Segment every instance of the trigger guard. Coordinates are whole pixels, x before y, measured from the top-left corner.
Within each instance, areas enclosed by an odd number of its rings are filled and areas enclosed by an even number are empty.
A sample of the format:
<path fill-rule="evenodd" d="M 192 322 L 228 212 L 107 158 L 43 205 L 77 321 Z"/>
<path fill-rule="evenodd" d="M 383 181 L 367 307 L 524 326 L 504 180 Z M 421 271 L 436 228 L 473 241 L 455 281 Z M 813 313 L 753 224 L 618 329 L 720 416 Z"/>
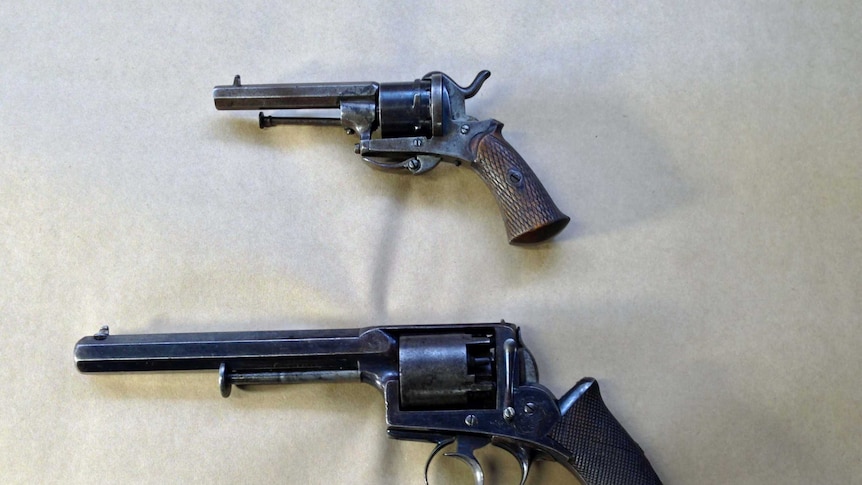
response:
<path fill-rule="evenodd" d="M 522 475 L 520 485 L 525 485 L 532 465 L 534 455 L 533 451 L 519 444 L 506 441 L 492 441 L 492 445 L 509 453 L 518 460 Z"/>
<path fill-rule="evenodd" d="M 406 164 L 409 171 L 414 175 L 419 175 L 427 172 L 433 169 L 441 162 L 441 158 L 439 157 L 428 155 L 418 155 L 401 163 Z M 419 164 L 418 168 L 411 168 L 410 164 L 413 160 L 417 161 Z"/>
<path fill-rule="evenodd" d="M 473 473 L 475 485 L 484 485 L 484 472 L 479 462 L 472 453 L 467 454 L 458 452 L 453 452 L 445 453 L 444 456 L 449 457 L 456 458 L 469 465 Z"/>
<path fill-rule="evenodd" d="M 414 175 L 421 175 L 435 168 L 441 161 L 440 157 L 428 155 L 416 155 L 400 162 L 395 162 L 393 158 L 377 159 L 365 156 L 361 158 L 373 167 L 379 169 L 387 171 L 405 170 Z"/>
<path fill-rule="evenodd" d="M 374 168 L 383 170 L 388 171 L 401 169 L 406 168 L 401 165 L 405 162 L 396 162 L 395 159 L 389 158 L 377 159 L 369 157 L 363 156 L 362 160 Z"/>

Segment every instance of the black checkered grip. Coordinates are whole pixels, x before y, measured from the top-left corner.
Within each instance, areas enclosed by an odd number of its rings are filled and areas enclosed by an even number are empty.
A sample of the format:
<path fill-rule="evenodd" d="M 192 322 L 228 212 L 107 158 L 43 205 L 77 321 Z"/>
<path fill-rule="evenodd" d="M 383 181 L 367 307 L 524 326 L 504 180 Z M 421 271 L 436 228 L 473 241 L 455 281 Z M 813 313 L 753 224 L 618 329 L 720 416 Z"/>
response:
<path fill-rule="evenodd" d="M 660 480 L 641 449 L 613 416 L 603 402 L 597 381 L 586 377 L 576 385 L 575 389 L 587 385 L 587 389 L 570 407 L 548 435 L 571 453 L 569 462 L 580 475 L 587 485 L 661 485 Z M 565 395 L 560 401 L 566 401 Z"/>
<path fill-rule="evenodd" d="M 559 210 L 541 183 L 523 159 L 501 135 L 502 124 L 498 123 L 495 131 L 478 137 L 474 142 L 476 156 L 471 166 L 479 175 L 495 196 L 503 216 L 510 243 L 534 243 L 543 241 L 554 236 L 566 226 L 570 219 Z"/>

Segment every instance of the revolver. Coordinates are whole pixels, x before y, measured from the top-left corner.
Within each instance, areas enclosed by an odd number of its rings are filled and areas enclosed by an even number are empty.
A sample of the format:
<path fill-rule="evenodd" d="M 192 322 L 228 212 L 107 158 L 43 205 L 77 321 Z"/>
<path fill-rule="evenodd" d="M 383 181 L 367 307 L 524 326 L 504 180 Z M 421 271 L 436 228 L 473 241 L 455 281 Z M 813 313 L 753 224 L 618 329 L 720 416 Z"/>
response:
<path fill-rule="evenodd" d="M 585 377 L 559 399 L 540 383 L 535 358 L 523 344 L 518 326 L 503 321 L 499 323 L 389 326 L 334 330 L 272 331 L 124 335 L 110 335 L 106 326 L 93 336 L 83 337 L 74 347 L 76 367 L 81 372 L 182 371 L 206 369 L 217 370 L 220 394 L 228 398 L 234 386 L 299 383 L 315 381 L 361 381 L 372 385 L 384 395 L 388 436 L 395 439 L 424 441 L 436 444 L 425 466 L 425 485 L 430 463 L 444 448 L 455 448 L 443 455 L 462 460 L 470 466 L 476 485 L 484 484 L 484 472 L 473 451 L 490 444 L 508 451 L 519 461 L 523 485 L 535 460 L 556 460 L 586 485 L 655 485 L 661 483 L 644 453 L 605 406 L 595 379 Z"/>
<path fill-rule="evenodd" d="M 243 85 L 238 74 L 232 85 L 216 86 L 212 92 L 217 110 L 339 110 L 340 117 L 298 116 L 269 116 L 259 113 L 259 126 L 265 128 L 280 125 L 321 125 L 340 126 L 349 134 L 358 135 L 359 139 L 353 150 L 372 166 L 379 169 L 419 175 L 433 169 L 442 161 L 458 165 L 467 162 L 493 193 L 501 211 L 510 243 L 521 244 L 541 242 L 559 233 L 571 219 L 560 211 L 530 167 L 502 136 L 502 123 L 493 119 L 480 121 L 466 114 L 465 101 L 477 94 L 490 72 L 483 69 L 468 87 L 461 87 L 443 72 L 431 72 L 412 82 L 379 83 L 375 82 Z"/>

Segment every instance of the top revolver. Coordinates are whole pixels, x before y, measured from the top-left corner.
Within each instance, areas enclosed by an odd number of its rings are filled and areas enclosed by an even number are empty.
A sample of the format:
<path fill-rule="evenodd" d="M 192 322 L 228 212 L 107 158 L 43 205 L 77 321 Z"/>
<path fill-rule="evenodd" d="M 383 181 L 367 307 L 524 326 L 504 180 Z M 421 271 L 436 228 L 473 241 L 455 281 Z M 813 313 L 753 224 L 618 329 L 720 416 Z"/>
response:
<path fill-rule="evenodd" d="M 216 86 L 213 93 L 216 108 L 220 110 L 313 110 L 338 109 L 341 117 L 273 116 L 259 115 L 260 128 L 296 124 L 338 126 L 360 137 L 354 151 L 375 168 L 419 174 L 427 173 L 442 161 L 459 165 L 466 161 L 493 193 L 501 210 L 510 244 L 537 243 L 553 237 L 567 225 L 570 218 L 560 211 L 530 167 L 502 136 L 502 123 L 494 119 L 478 120 L 466 114 L 465 100 L 477 94 L 490 72 L 483 69 L 468 87 L 462 87 L 442 72 L 431 72 L 411 82 L 379 83 L 375 82 L 278 84 L 243 85 L 237 74 L 232 85 Z"/>

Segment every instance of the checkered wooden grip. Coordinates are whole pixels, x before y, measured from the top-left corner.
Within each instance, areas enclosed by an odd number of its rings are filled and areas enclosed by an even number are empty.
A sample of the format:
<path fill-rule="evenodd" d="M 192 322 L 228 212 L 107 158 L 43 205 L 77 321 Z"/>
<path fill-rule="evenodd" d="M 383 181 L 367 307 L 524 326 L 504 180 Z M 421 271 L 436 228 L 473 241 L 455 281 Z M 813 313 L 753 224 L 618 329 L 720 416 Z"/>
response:
<path fill-rule="evenodd" d="M 476 155 L 471 167 L 475 170 L 495 196 L 503 216 L 510 243 L 536 243 L 549 239 L 561 231 L 571 219 L 559 210 L 541 183 L 523 159 L 502 136 L 501 131 L 503 125 L 499 123 L 494 131 L 477 137 L 473 142 Z"/>
<path fill-rule="evenodd" d="M 603 402 L 597 382 L 591 378 L 584 378 L 569 393 L 582 393 L 564 413 L 561 419 L 550 432 L 549 436 L 570 452 L 569 464 L 578 472 L 587 485 L 661 485 L 661 481 L 641 449 L 613 416 Z M 568 395 L 560 399 L 561 404 L 567 400 Z"/>

